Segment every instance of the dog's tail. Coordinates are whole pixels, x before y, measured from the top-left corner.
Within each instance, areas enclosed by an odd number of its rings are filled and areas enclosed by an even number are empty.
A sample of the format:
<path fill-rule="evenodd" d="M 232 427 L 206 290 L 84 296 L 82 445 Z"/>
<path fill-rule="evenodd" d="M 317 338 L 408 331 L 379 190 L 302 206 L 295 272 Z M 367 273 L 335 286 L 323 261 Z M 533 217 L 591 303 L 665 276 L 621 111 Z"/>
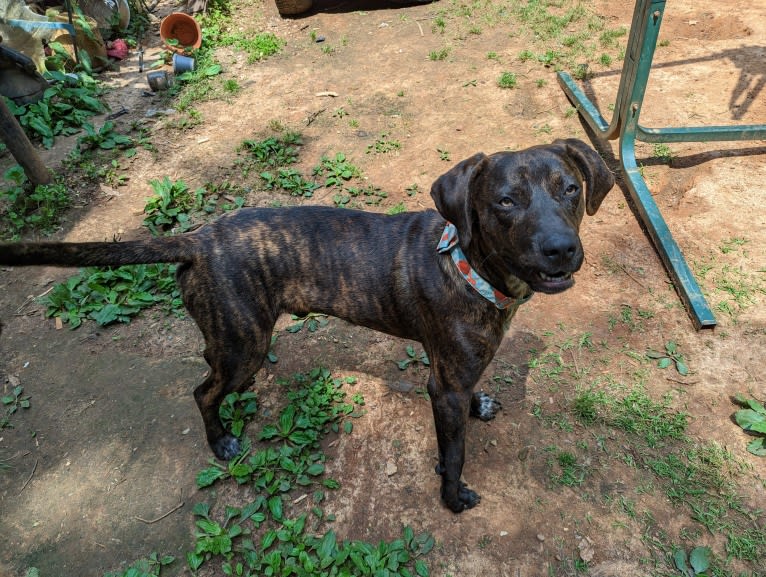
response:
<path fill-rule="evenodd" d="M 34 242 L 4 243 L 0 244 L 0 265 L 20 266 L 47 265 L 73 267 L 96 266 L 119 266 L 132 264 L 169 263 L 178 263 L 191 262 L 195 255 L 195 239 L 191 234 L 182 236 L 160 237 L 151 239 L 119 242 L 84 242 L 80 243 L 58 242 Z"/>

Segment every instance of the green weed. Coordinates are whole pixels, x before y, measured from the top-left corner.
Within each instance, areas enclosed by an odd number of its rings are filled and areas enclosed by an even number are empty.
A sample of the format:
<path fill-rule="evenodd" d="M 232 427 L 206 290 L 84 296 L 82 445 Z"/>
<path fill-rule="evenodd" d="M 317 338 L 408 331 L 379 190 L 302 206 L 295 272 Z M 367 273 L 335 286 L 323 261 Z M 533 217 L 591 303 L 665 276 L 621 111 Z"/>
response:
<path fill-rule="evenodd" d="M 406 370 L 411 365 L 419 363 L 427 367 L 431 365 L 427 355 L 424 351 L 417 353 L 412 345 L 408 345 L 405 350 L 407 356 L 403 359 L 395 362 L 400 370 Z"/>
<path fill-rule="evenodd" d="M 86 134 L 78 139 L 78 147 L 81 152 L 84 149 L 94 149 L 111 150 L 117 148 L 127 148 L 135 145 L 131 137 L 115 132 L 113 121 L 107 121 L 98 130 L 91 124 L 87 122 L 82 125 Z"/>
<path fill-rule="evenodd" d="M 737 411 L 734 416 L 736 423 L 746 432 L 757 437 L 748 443 L 747 450 L 751 453 L 758 456 L 766 456 L 766 409 L 763 404 L 753 399 L 749 399 L 739 394 L 735 396 L 735 401 L 744 408 Z"/>
<path fill-rule="evenodd" d="M 143 223 L 155 236 L 185 232 L 189 230 L 194 224 L 193 213 L 201 211 L 204 206 L 204 190 L 190 191 L 186 183 L 181 180 L 173 182 L 167 176 L 160 180 L 151 180 L 150 184 L 155 194 L 147 200 L 144 210 L 146 216 Z"/>
<path fill-rule="evenodd" d="M 24 105 L 16 105 L 10 98 L 4 101 L 31 139 L 40 139 L 45 148 L 51 148 L 57 136 L 66 136 L 76 134 L 85 126 L 89 118 L 104 111 L 105 107 L 98 98 L 103 92 L 96 81 L 86 73 L 78 73 L 76 82 L 72 83 L 72 78 L 61 72 L 54 71 L 45 74 L 53 83 L 45 92 L 41 100 Z"/>
<path fill-rule="evenodd" d="M 69 323 L 71 329 L 77 329 L 85 319 L 90 319 L 102 326 L 116 322 L 127 323 L 143 309 L 159 305 L 178 314 L 182 314 L 183 307 L 179 291 L 175 282 L 175 265 L 159 264 L 125 266 L 113 269 L 87 268 L 63 282 L 56 285 L 42 300 L 48 317 L 56 316 Z"/>
<path fill-rule="evenodd" d="M 288 333 L 296 333 L 300 331 L 305 327 L 308 332 L 315 332 L 318 328 L 326 326 L 329 323 L 327 315 L 316 313 L 310 313 L 302 318 L 295 315 L 291 315 L 291 319 L 296 322 L 285 329 Z"/>
<path fill-rule="evenodd" d="M 176 559 L 172 556 L 161 556 L 156 553 L 152 553 L 148 557 L 139 560 L 133 563 L 123 571 L 119 573 L 108 572 L 103 577 L 160 577 L 163 568 L 173 564 Z"/>
<path fill-rule="evenodd" d="M 664 347 L 664 351 L 661 352 L 650 349 L 646 354 L 649 359 L 656 360 L 659 368 L 664 369 L 673 365 L 681 376 L 687 376 L 689 373 L 689 368 L 682 354 L 679 352 L 677 344 L 673 341 L 668 341 Z"/>
<path fill-rule="evenodd" d="M 58 224 L 62 216 L 63 211 L 70 206 L 70 197 L 66 186 L 62 183 L 32 186 L 23 170 L 19 165 L 14 165 L 5 172 L 4 177 L 9 183 L 0 194 L 0 206 L 4 205 L 4 209 L 0 215 L 0 222 L 4 230 L 4 235 L 15 240 L 26 231 L 33 230 L 46 234 L 52 232 Z"/>
<path fill-rule="evenodd" d="M 682 549 L 677 549 L 673 555 L 673 559 L 676 567 L 683 575 L 683 577 L 694 577 L 697 575 L 705 575 L 705 572 L 710 568 L 712 552 L 708 547 L 696 547 L 689 552 L 688 557 L 686 551 Z"/>
<path fill-rule="evenodd" d="M 391 139 L 389 134 L 385 133 L 382 133 L 373 144 L 368 145 L 366 152 L 368 154 L 372 153 L 379 154 L 384 154 L 398 151 L 401 147 L 401 143 L 397 140 Z"/>
<path fill-rule="evenodd" d="M 670 146 L 664 143 L 655 143 L 653 146 L 653 156 L 661 160 L 666 163 L 672 162 L 673 154 L 672 150 Z"/>
<path fill-rule="evenodd" d="M 515 73 L 509 72 L 503 72 L 497 81 L 497 85 L 501 88 L 508 89 L 516 87 L 517 83 L 517 77 Z"/>
<path fill-rule="evenodd" d="M 302 140 L 300 133 L 287 131 L 279 137 L 271 137 L 261 140 L 244 140 L 238 149 L 247 152 L 249 156 L 248 160 L 259 168 L 276 167 L 282 167 L 297 162 Z"/>
<path fill-rule="evenodd" d="M 9 394 L 0 397 L 0 401 L 5 409 L 5 414 L 0 417 L 0 432 L 5 428 L 11 428 L 10 417 L 20 409 L 29 409 L 31 405 L 30 401 L 30 397 L 23 394 L 23 385 L 15 385 Z"/>
<path fill-rule="evenodd" d="M 351 186 L 346 186 L 339 192 L 333 195 L 333 202 L 339 207 L 353 206 L 360 203 L 356 201 L 361 201 L 361 204 L 369 206 L 379 206 L 384 199 L 388 198 L 388 193 L 373 185 L 368 185 L 362 188 Z"/>
<path fill-rule="evenodd" d="M 403 213 L 407 211 L 406 205 L 402 202 L 400 202 L 386 210 L 386 214 L 390 216 Z"/>
<path fill-rule="evenodd" d="M 245 426 L 254 416 L 257 412 L 257 403 L 256 394 L 250 390 L 240 394 L 235 392 L 227 395 L 224 399 L 219 408 L 219 416 L 225 428 L 235 437 L 241 437 Z"/>
<path fill-rule="evenodd" d="M 353 403 L 346 402 L 342 387 L 355 381 L 335 379 L 324 369 L 316 369 L 307 375 L 296 375 L 291 383 L 281 383 L 290 387 L 288 394 L 289 403 L 280 413 L 276 423 L 264 426 L 258 437 L 266 446 L 256 450 L 248 443 L 241 454 L 225 465 L 214 462 L 211 467 L 200 472 L 197 478 L 198 486 L 205 487 L 228 478 L 250 485 L 258 492 L 253 500 L 241 507 L 225 507 L 221 514 L 214 516 L 208 504 L 200 503 L 195 507 L 196 545 L 187 555 L 187 562 L 194 572 L 207 563 L 218 562 L 224 574 L 252 577 L 266 575 L 296 574 L 309 575 L 388 575 L 395 577 L 428 576 L 429 570 L 423 559 L 435 545 L 434 538 L 425 533 L 417 535 L 406 526 L 400 539 L 375 545 L 358 541 L 340 541 L 334 531 L 317 534 L 317 524 L 334 518 L 319 507 L 325 498 L 325 490 L 339 488 L 339 482 L 323 477 L 325 457 L 321 450 L 320 441 L 327 432 L 343 430 L 351 433 L 349 418 L 361 415 L 357 409 L 363 402 L 360 395 L 354 395 Z M 292 517 L 287 492 L 299 487 L 311 493 L 313 486 L 311 517 L 306 512 Z M 308 527 L 313 517 L 313 529 Z"/>
<path fill-rule="evenodd" d="M 259 174 L 266 188 L 270 190 L 283 190 L 290 193 L 292 196 L 296 196 L 309 198 L 313 196 L 313 193 L 320 185 L 303 177 L 302 173 L 297 170 L 289 168 L 280 168 L 275 173 L 266 171 Z"/>
<path fill-rule="evenodd" d="M 313 170 L 313 175 L 324 178 L 324 187 L 341 187 L 346 182 L 350 180 L 361 176 L 361 170 L 349 161 L 344 153 L 338 152 L 334 157 L 322 156 L 320 162 Z"/>
<path fill-rule="evenodd" d="M 103 326 L 116 322 L 127 323 L 142 310 L 158 305 L 164 307 L 167 312 L 179 315 L 183 315 L 183 305 L 175 279 L 176 265 L 162 264 L 130 265 L 117 268 L 87 268 L 54 287 L 41 301 L 46 307 L 46 317 L 56 316 L 69 323 L 72 329 L 79 327 L 85 319 L 91 319 Z M 243 198 L 235 197 L 232 202 L 221 203 L 220 191 L 227 189 L 223 186 L 202 188 L 192 192 L 183 181 L 173 182 L 166 178 L 150 181 L 155 195 L 147 200 L 145 207 L 146 218 L 144 224 L 155 235 L 168 234 L 189 230 L 218 211 L 236 208 L 245 203 Z"/>

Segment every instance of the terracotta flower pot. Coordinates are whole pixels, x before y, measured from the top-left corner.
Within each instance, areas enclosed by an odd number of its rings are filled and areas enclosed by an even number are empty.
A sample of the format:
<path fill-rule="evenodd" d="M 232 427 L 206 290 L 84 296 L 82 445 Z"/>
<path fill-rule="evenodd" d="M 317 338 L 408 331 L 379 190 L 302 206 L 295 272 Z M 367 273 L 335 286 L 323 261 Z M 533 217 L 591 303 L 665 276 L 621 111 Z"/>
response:
<path fill-rule="evenodd" d="M 178 12 L 173 12 L 165 17 L 161 22 L 160 27 L 160 35 L 162 40 L 169 49 L 176 52 L 183 52 L 187 49 L 197 49 L 201 46 L 202 34 L 199 24 L 193 17 L 187 14 Z M 177 44 L 173 43 L 173 40 L 177 41 Z"/>

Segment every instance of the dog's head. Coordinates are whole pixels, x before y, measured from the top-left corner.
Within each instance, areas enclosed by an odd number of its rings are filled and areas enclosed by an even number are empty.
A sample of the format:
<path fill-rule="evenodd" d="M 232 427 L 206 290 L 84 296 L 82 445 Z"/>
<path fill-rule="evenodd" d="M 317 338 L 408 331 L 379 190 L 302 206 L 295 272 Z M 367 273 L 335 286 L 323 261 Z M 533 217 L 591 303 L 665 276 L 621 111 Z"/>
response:
<path fill-rule="evenodd" d="M 613 175 L 598 154 L 581 140 L 566 139 L 516 152 L 501 152 L 490 155 L 479 153 L 461 162 L 436 180 L 430 192 L 441 215 L 456 226 L 461 247 L 477 269 L 488 268 L 494 277 L 512 275 L 524 281 L 536 292 L 555 293 L 569 288 L 574 282 L 572 276 L 582 265 L 583 251 L 578 234 L 579 226 L 584 214 L 593 215 L 614 183 Z"/>

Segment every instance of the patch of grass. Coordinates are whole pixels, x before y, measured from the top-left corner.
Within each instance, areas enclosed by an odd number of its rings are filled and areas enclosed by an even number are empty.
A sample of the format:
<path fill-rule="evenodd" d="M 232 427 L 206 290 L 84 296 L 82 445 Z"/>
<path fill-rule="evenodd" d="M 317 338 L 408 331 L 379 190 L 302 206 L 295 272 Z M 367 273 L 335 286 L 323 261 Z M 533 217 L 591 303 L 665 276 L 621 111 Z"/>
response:
<path fill-rule="evenodd" d="M 749 241 L 747 238 L 741 237 L 731 237 L 731 238 L 722 240 L 720 247 L 721 253 L 726 254 L 732 253 L 736 252 L 747 245 Z"/>
<path fill-rule="evenodd" d="M 583 484 L 587 475 L 587 466 L 583 463 L 578 461 L 577 456 L 570 452 L 552 448 L 550 450 L 553 454 L 548 463 L 551 470 L 549 477 L 553 484 L 571 487 L 578 487 Z"/>
<path fill-rule="evenodd" d="M 637 385 L 626 395 L 609 404 L 609 411 L 605 418 L 610 425 L 643 438 L 649 448 L 654 447 L 667 440 L 680 440 L 685 438 L 685 432 L 688 425 L 688 417 L 686 413 L 673 410 L 670 406 L 670 396 L 665 396 L 663 400 L 658 402 L 649 397 L 642 386 Z"/>
<path fill-rule="evenodd" d="M 239 32 L 225 32 L 213 42 L 217 45 L 222 46 L 231 46 L 247 54 L 247 62 L 251 64 L 277 54 L 280 53 L 286 42 L 271 33 L 258 33 L 254 34 Z"/>
<path fill-rule="evenodd" d="M 730 242 L 718 253 L 712 253 L 706 258 L 693 261 L 692 265 L 696 275 L 711 292 L 710 300 L 717 300 L 715 308 L 729 317 L 735 324 L 744 312 L 758 302 L 757 295 L 766 295 L 766 286 L 760 276 L 744 269 L 738 262 L 739 255 L 733 250 L 738 246 L 735 242 Z"/>
<path fill-rule="evenodd" d="M 449 55 L 451 50 L 449 47 L 445 47 L 439 50 L 429 52 L 429 60 L 434 61 L 442 61 L 446 59 Z"/>
<path fill-rule="evenodd" d="M 627 36 L 628 29 L 622 26 L 617 28 L 604 30 L 599 37 L 599 43 L 604 48 L 614 47 L 618 46 L 618 39 Z"/>
<path fill-rule="evenodd" d="M 546 450 L 545 464 L 552 491 L 558 486 L 571 486 L 586 503 L 598 492 L 589 474 L 594 462 L 602 472 L 627 465 L 628 485 L 636 487 L 634 492 L 603 496 L 605 504 L 613 503 L 623 515 L 618 525 L 640 533 L 649 553 L 642 560 L 648 575 L 678 576 L 680 568 L 674 564 L 673 554 L 683 548 L 689 568 L 690 549 L 704 534 L 712 537 L 706 541 L 713 551 L 709 569 L 703 574 L 727 577 L 758 575 L 744 569 L 762 567 L 766 556 L 764 511 L 742 494 L 741 479 L 752 483 L 747 462 L 738 460 L 726 447 L 714 442 L 697 442 L 687 435 L 689 417 L 670 392 L 658 397 L 648 394 L 648 379 L 651 375 L 650 363 L 658 361 L 623 347 L 620 354 L 631 358 L 630 383 L 621 383 L 601 365 L 611 365 L 616 355 L 606 342 L 596 344 L 591 337 L 573 335 L 554 345 L 556 349 L 541 354 L 533 351 L 529 374 L 532 378 L 546 382 L 555 408 L 548 410 L 549 403 L 537 402 L 532 406 L 532 414 L 549 429 L 548 437 L 563 437 L 570 445 L 565 448 L 551 444 Z M 667 498 L 681 527 L 670 532 L 656 521 L 651 507 L 658 496 Z M 576 392 L 561 411 L 561 399 L 554 395 L 572 385 Z M 596 439 L 597 453 L 591 455 L 588 448 L 592 437 Z M 670 353 L 678 354 L 678 349 L 671 346 L 662 353 L 675 362 Z M 597 366 L 599 377 L 586 381 L 593 368 Z M 567 357 L 570 351 L 577 352 L 570 362 Z M 675 545 L 680 539 L 686 546 L 682 548 Z M 743 407 L 749 406 L 743 397 Z M 647 500 L 646 493 L 655 497 Z"/>
<path fill-rule="evenodd" d="M 406 205 L 402 202 L 400 202 L 386 210 L 386 214 L 390 216 L 403 213 L 407 211 Z"/>

